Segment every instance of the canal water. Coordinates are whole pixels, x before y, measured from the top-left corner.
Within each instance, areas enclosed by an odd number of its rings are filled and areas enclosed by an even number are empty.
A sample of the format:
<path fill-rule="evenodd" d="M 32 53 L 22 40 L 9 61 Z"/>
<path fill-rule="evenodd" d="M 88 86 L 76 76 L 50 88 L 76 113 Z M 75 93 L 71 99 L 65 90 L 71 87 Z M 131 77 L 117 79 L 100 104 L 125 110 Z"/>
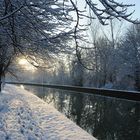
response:
<path fill-rule="evenodd" d="M 29 87 L 29 86 L 25 88 L 33 92 L 39 97 L 49 104 L 53 106 L 59 111 L 65 115 L 70 119 L 73 121 L 82 128 L 95 137 L 100 140 L 140 140 L 140 102 L 133 102 L 126 100 L 122 100 L 114 98 L 109 98 L 101 96 L 94 95 L 90 95 L 85 93 L 81 93 L 65 91 L 55 89 L 51 89 L 39 87 Z"/>

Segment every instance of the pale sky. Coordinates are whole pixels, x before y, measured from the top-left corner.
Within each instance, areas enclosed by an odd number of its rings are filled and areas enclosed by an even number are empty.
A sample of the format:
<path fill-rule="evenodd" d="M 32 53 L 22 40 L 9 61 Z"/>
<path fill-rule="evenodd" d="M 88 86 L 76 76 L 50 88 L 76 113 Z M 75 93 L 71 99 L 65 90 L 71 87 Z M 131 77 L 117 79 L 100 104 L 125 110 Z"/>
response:
<path fill-rule="evenodd" d="M 131 11 L 135 10 L 135 13 L 133 15 L 134 18 L 136 18 L 140 19 L 140 0 L 117 0 L 115 1 L 122 2 L 125 4 L 135 4 L 135 6 L 129 9 L 133 10 Z"/>
<path fill-rule="evenodd" d="M 117 2 L 125 4 L 135 4 L 135 6 L 131 7 L 128 8 L 128 13 L 129 13 L 135 10 L 135 11 L 132 16 L 132 18 L 133 20 L 138 19 L 140 20 L 140 0 L 114 0 Z M 126 23 L 123 19 L 123 24 L 121 29 L 120 31 L 120 35 L 124 33 L 127 29 L 131 23 L 127 22 Z M 109 35 L 110 36 L 111 35 L 110 32 L 110 26 L 102 26 L 102 30 L 99 32 L 103 33 L 104 30 L 105 34 L 107 34 L 110 39 Z M 78 7 L 83 10 L 85 6 L 85 1 L 83 0 L 77 0 Z M 120 25 L 121 24 L 117 23 L 116 24 L 114 27 L 114 31 L 118 32 L 118 29 Z M 87 24 L 87 18 L 83 19 L 82 20 L 81 18 L 80 23 Z M 97 3 L 100 1 L 98 0 L 93 0 L 93 2 Z M 75 17 L 77 16 L 75 14 L 71 14 Z M 96 27 L 96 22 L 94 23 L 95 25 Z M 98 22 L 97 25 L 99 24 L 100 25 Z M 99 6 L 100 8 L 100 5 Z M 75 26 L 75 23 L 74 24 Z M 117 34 L 116 35 L 117 37 Z"/>
<path fill-rule="evenodd" d="M 135 9 L 135 11 L 132 16 L 133 21 L 134 20 L 136 19 L 140 20 L 140 0 L 114 0 L 117 2 L 125 4 L 134 4 L 136 5 L 128 8 L 128 13 L 130 13 L 134 11 Z M 85 4 L 85 0 L 77 0 L 78 8 L 79 6 L 80 10 L 84 10 Z M 80 20 L 80 22 L 85 23 L 87 23 L 87 19 L 83 19 L 85 20 Z M 99 3 L 99 0 L 93 0 L 94 3 Z M 98 8 L 102 6 L 100 4 L 98 5 L 99 7 Z M 76 16 L 73 12 L 73 16 L 76 17 Z"/>
<path fill-rule="evenodd" d="M 138 19 L 140 20 L 140 0 L 114 0 L 117 2 L 125 4 L 135 4 L 135 6 L 131 7 L 128 8 L 128 13 L 129 13 L 135 10 L 135 11 L 132 16 L 132 19 L 135 19 L 133 20 Z M 83 7 L 85 6 L 84 1 L 82 0 L 77 0 L 78 2 L 78 6 Z M 124 29 L 124 30 L 128 27 L 129 23 L 130 22 L 125 22 L 123 23 Z M 111 28 L 107 26 L 103 28 L 105 29 L 103 30 L 107 30 L 104 32 L 108 32 L 106 31 L 110 29 L 107 28 Z M 93 2 L 97 2 L 96 3 L 100 1 L 98 0 L 93 0 Z M 86 20 L 82 22 L 88 22 Z M 123 33 L 123 30 L 122 31 Z"/>
<path fill-rule="evenodd" d="M 116 0 L 114 1 L 126 4 L 135 4 L 135 6 L 128 9 L 131 9 L 128 11 L 131 11 L 135 10 L 135 13 L 133 15 L 134 18 L 139 18 L 140 20 L 140 0 Z M 82 7 L 85 6 L 84 1 L 82 0 L 77 0 L 78 2 L 78 6 Z M 98 0 L 93 0 L 93 2 L 96 1 L 94 2 L 98 2 Z"/>

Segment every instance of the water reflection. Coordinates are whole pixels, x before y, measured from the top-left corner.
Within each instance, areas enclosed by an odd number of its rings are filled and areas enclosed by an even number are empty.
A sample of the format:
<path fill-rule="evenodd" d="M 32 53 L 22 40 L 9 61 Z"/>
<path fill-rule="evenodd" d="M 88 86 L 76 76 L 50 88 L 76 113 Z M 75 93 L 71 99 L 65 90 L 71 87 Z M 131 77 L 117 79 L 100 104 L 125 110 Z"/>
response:
<path fill-rule="evenodd" d="M 28 87 L 27 86 L 28 90 L 34 91 L 34 93 L 48 103 L 51 104 L 61 112 L 63 113 L 69 118 L 75 122 L 81 127 L 100 140 L 139 140 L 140 138 L 140 103 L 136 102 L 133 102 L 111 98 L 96 96 L 85 94 L 71 93 L 67 91 L 43 88 L 35 87 Z"/>

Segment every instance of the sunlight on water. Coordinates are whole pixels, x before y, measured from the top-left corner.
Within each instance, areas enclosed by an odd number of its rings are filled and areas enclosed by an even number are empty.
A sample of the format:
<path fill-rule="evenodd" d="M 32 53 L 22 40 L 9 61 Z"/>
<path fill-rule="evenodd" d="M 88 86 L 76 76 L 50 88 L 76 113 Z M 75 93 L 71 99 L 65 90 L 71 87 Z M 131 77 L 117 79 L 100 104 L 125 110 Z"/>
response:
<path fill-rule="evenodd" d="M 19 86 L 21 87 L 19 88 L 24 89 L 24 86 L 22 85 Z"/>

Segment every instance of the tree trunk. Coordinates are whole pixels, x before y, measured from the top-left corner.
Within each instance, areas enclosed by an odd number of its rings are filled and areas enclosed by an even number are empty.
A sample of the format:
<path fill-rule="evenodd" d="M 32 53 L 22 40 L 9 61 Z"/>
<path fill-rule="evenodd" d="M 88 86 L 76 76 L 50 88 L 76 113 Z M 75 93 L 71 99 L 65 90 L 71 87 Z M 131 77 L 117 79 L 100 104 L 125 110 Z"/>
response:
<path fill-rule="evenodd" d="M 2 89 L 2 84 L 1 75 L 0 73 L 0 93 Z"/>
<path fill-rule="evenodd" d="M 136 83 L 135 84 L 138 91 L 140 91 L 140 67 L 138 63 L 136 66 L 135 77 L 135 81 Z"/>
<path fill-rule="evenodd" d="M 5 77 L 5 73 L 3 72 L 3 68 L 1 64 L 0 66 L 0 93 L 2 90 L 2 85 L 4 81 Z"/>

